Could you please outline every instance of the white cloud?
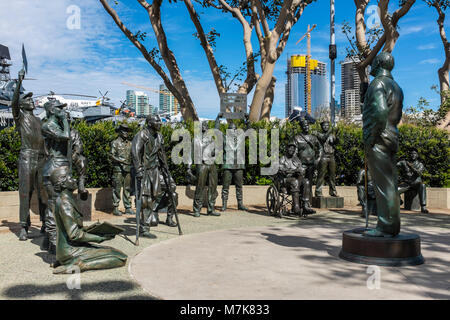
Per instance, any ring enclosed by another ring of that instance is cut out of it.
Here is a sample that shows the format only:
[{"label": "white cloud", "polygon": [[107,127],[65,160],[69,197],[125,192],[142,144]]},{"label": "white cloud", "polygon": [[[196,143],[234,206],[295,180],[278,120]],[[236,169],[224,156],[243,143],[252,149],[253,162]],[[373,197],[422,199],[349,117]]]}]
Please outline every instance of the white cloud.
[{"label": "white cloud", "polygon": [[436,48],[436,44],[430,43],[431,44],[427,44],[418,46],[418,50],[428,50]]},{"label": "white cloud", "polygon": [[436,64],[440,62],[440,60],[435,58],[431,58],[429,59],[425,59],[421,61],[420,60],[420,64]]}]

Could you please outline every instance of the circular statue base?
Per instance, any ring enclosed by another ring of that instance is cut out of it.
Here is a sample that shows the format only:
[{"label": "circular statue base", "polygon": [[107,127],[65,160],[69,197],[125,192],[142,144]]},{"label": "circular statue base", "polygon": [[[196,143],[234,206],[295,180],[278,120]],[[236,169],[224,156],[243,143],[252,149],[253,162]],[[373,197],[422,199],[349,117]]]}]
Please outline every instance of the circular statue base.
[{"label": "circular statue base", "polygon": [[400,234],[395,237],[390,238],[380,237],[368,237],[361,234],[365,231],[364,227],[343,232],[342,248],[338,257],[348,261],[357,263],[384,266],[400,266],[419,265],[424,263],[424,259],[421,252],[420,236],[415,234]]}]

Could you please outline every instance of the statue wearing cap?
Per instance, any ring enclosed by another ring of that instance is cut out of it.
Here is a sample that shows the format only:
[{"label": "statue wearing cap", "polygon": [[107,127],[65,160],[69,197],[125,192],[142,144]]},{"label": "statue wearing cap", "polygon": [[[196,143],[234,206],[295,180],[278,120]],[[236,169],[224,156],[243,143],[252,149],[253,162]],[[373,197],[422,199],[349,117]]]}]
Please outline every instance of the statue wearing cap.
[{"label": "statue wearing cap", "polygon": [[411,151],[409,156],[411,161],[402,160],[397,163],[397,166],[400,170],[400,177],[399,194],[406,193],[405,197],[409,196],[409,193],[419,196],[420,205],[422,213],[428,213],[426,206],[426,187],[422,180],[422,175],[425,170],[425,165],[421,162],[420,163],[418,151],[415,147]]},{"label": "statue wearing cap", "polygon": [[167,213],[166,224],[172,227],[176,227],[177,225],[173,218],[177,206],[172,201],[168,201],[169,196],[168,192],[172,192],[173,199],[177,199],[176,186],[175,182],[171,175],[166,177],[169,185],[166,185],[163,171],[168,173],[168,169],[163,137],[160,132],[161,126],[161,121],[159,117],[154,115],[149,115],[146,119],[146,123],[143,129],[137,133],[132,142],[132,158],[134,167],[136,171],[136,177],[140,190],[136,190],[136,194],[140,194],[142,198],[142,209],[140,223],[140,228],[143,232],[143,237],[152,237],[149,231],[150,224],[156,226],[159,221],[158,211],[167,206]]},{"label": "statue wearing cap", "polygon": [[[295,136],[293,140],[297,148],[297,155],[300,160],[305,171],[304,178],[308,180],[310,188],[309,193],[310,193],[309,198],[312,199],[312,188],[314,172],[319,163],[319,162],[322,157],[323,150],[317,137],[310,133],[309,123],[306,118],[300,118],[300,124],[302,132]],[[311,213],[315,213],[315,210],[311,209]]]},{"label": "statue wearing cap", "polygon": [[291,194],[293,203],[292,210],[294,214],[300,215],[301,211],[300,200],[300,192],[302,196],[303,215],[314,213],[310,205],[310,189],[309,180],[304,178],[305,170],[300,160],[296,155],[296,143],[292,140],[286,147],[285,154],[280,159],[280,164],[278,173],[281,183],[281,188],[286,188],[287,193]]},{"label": "statue wearing cap", "polygon": [[113,205],[114,207],[113,214],[120,216],[121,212],[119,211],[120,195],[121,190],[123,187],[123,198],[122,196],[126,214],[134,214],[131,208],[130,194],[131,182],[131,165],[132,161],[131,154],[131,149],[132,145],[130,139],[129,140],[130,129],[126,123],[121,123],[116,129],[119,135],[111,144],[111,157],[113,164]]},{"label": "statue wearing cap", "polygon": [[54,169],[50,176],[50,181],[57,196],[55,202],[54,212],[57,228],[57,233],[56,260],[53,273],[57,274],[66,273],[73,273],[78,267],[80,272],[89,270],[106,269],[120,267],[125,265],[127,260],[127,255],[118,250],[108,247],[102,247],[91,245],[90,242],[99,243],[114,238],[114,234],[105,234],[99,235],[88,232],[83,225],[82,216],[73,197],[73,192],[77,187],[77,182],[72,176],[69,167],[63,166]]},{"label": "statue wearing cap", "polygon": [[19,132],[21,139],[21,144],[18,169],[19,179],[19,190],[20,206],[19,213],[21,228],[19,240],[27,240],[27,236],[28,230],[31,224],[30,219],[30,202],[35,187],[36,187],[39,201],[39,211],[41,220],[44,224],[45,216],[45,205],[42,195],[43,191],[42,182],[42,169],[45,159],[45,151],[44,140],[41,133],[41,123],[40,119],[34,116],[33,111],[35,107],[33,101],[31,92],[20,96],[20,90],[25,73],[22,69],[19,73],[18,79],[11,103],[12,111],[16,127]]},{"label": "statue wearing cap", "polygon": [[394,80],[391,72],[394,66],[394,58],[389,52],[381,52],[373,61],[370,74],[374,77],[367,90],[365,97],[363,109],[363,141],[369,170],[372,177],[376,195],[376,199],[378,220],[376,228],[365,231],[363,235],[378,237],[394,237],[400,232],[400,206],[398,192],[398,183],[396,154],[398,150],[399,135],[397,126],[402,117],[403,97],[403,91]]},{"label": "statue wearing cap", "polygon": [[[224,159],[224,164],[222,165],[223,173],[222,198],[222,206],[221,211],[225,211],[227,208],[227,203],[230,185],[234,179],[236,189],[236,197],[238,205],[238,210],[242,210],[247,211],[248,209],[243,203],[243,189],[245,166],[245,134],[241,129],[237,129],[236,124],[232,121],[228,125],[227,133],[224,139],[225,150]],[[248,114],[245,114],[245,117],[247,128],[249,127]],[[222,116],[221,112],[218,116]]]},{"label": "statue wearing cap", "polygon": [[339,143],[338,136],[332,132],[332,129],[328,120],[321,121],[321,126],[322,132],[317,132],[316,135],[321,144],[322,151],[322,156],[320,159],[318,167],[318,174],[315,192],[316,197],[322,197],[322,188],[325,183],[325,177],[328,173],[329,190],[329,194],[333,197],[337,197],[336,184],[336,169],[335,156],[334,156],[336,145]]},{"label": "statue wearing cap", "polygon": [[43,245],[49,252],[54,254],[56,249],[56,225],[54,215],[54,208],[57,195],[54,191],[50,180],[50,176],[53,170],[62,166],[70,167],[69,153],[70,143],[70,127],[67,114],[63,109],[66,105],[55,99],[51,99],[43,105],[47,113],[47,117],[42,126],[42,133],[45,139],[46,146],[48,151],[48,157],[43,170],[43,182],[47,192],[48,198],[45,219],[45,228],[46,234]]}]

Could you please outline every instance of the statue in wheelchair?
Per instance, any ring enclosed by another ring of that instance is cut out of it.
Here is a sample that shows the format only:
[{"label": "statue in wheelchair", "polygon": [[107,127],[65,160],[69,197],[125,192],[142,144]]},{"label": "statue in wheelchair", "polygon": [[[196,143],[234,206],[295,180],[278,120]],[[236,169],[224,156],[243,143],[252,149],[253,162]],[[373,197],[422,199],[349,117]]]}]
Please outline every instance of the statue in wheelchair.
[{"label": "statue in wheelchair", "polygon": [[300,217],[305,217],[316,212],[310,206],[310,191],[309,181],[304,178],[305,169],[302,165],[300,159],[295,155],[296,151],[296,146],[294,142],[288,144],[285,155],[280,158],[279,170],[277,174],[272,177],[273,182],[269,187],[266,194],[266,202],[269,215],[281,217],[289,215],[297,215]]}]

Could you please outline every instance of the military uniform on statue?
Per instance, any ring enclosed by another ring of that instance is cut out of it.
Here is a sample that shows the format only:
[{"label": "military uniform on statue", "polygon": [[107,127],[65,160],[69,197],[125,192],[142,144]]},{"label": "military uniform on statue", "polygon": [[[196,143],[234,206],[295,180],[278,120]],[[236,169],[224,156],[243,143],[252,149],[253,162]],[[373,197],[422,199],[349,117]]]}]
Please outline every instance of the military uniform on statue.
[{"label": "military uniform on statue", "polygon": [[363,114],[363,138],[366,160],[375,191],[377,216],[377,228],[368,228],[368,221],[366,217],[366,227],[345,231],[343,234],[342,249],[339,256],[346,260],[359,263],[392,266],[416,265],[424,263],[424,259],[421,253],[420,237],[416,234],[400,234],[400,206],[398,190],[397,166],[396,155],[398,150],[399,134],[397,126],[401,120],[403,103],[403,91],[394,80],[391,72],[394,67],[394,57],[389,53],[384,51],[373,59],[370,73],[374,78],[367,90],[364,101]]},{"label": "military uniform on statue", "polygon": [[20,92],[25,73],[23,69],[19,73],[11,104],[12,111],[14,120],[21,139],[21,146],[20,150],[18,171],[19,177],[19,192],[20,204],[19,215],[21,227],[19,240],[23,241],[27,240],[27,233],[31,225],[30,216],[30,205],[32,194],[36,186],[39,204],[39,212],[43,227],[41,230],[43,232],[44,226],[46,205],[43,199],[43,195],[44,189],[42,183],[42,169],[45,159],[45,153],[44,140],[41,133],[41,123],[40,119],[34,116],[33,111],[35,107],[33,101],[31,92],[21,96]]},{"label": "military uniform on statue", "polygon": [[127,260],[127,255],[118,250],[108,247],[102,247],[91,245],[90,242],[99,243],[114,238],[113,234],[98,235],[88,232],[83,226],[82,216],[73,197],[73,191],[77,188],[77,184],[76,180],[72,178],[69,167],[61,166],[53,170],[50,176],[50,180],[56,195],[54,210],[55,219],[57,227],[57,234],[56,261],[53,273],[57,274],[77,272],[75,267],[79,268],[79,272],[90,270],[114,268],[124,266]]},{"label": "military uniform on statue", "polygon": [[[159,117],[154,115],[149,115],[146,119],[146,123],[143,129],[137,133],[132,142],[132,154],[133,162],[136,172],[137,186],[141,189],[136,191],[142,195],[142,212],[136,214],[140,214],[140,227],[144,237],[153,237],[150,233],[150,226],[156,226],[159,222],[158,210],[162,209],[162,203],[168,196],[169,191],[173,194],[173,198],[177,200],[176,185],[170,173],[168,179],[170,185],[166,185],[163,174],[169,174],[165,153],[163,136],[160,132],[161,125],[161,121]],[[176,209],[172,201],[167,202],[168,207],[166,224],[172,227],[176,227],[177,225],[173,218]]]},{"label": "military uniform on statue", "polygon": [[[227,210],[227,204],[230,185],[234,179],[236,190],[236,197],[238,205],[238,210],[247,210],[249,209],[243,205],[243,187],[245,168],[245,136],[243,132],[237,130],[235,123],[231,121],[227,130],[227,133],[224,139],[225,150],[224,163],[222,166],[223,170],[222,202],[221,212]],[[239,159],[240,152],[243,152],[242,159]],[[246,115],[247,125],[248,128],[248,115]],[[233,159],[232,163],[230,159]]]},{"label": "military uniform on statue", "polygon": [[[213,216],[220,216],[220,213],[214,210],[215,203],[217,196],[218,174],[215,162],[209,164],[204,162],[204,160],[211,144],[214,144],[213,137],[207,134],[208,126],[208,122],[204,120],[201,124],[202,133],[200,137],[195,136],[194,139],[193,153],[199,152],[201,163],[196,164],[196,179],[197,183],[194,195],[193,210],[194,217],[200,217],[200,212],[203,205],[204,191],[206,187],[208,188],[207,193],[207,214]],[[215,128],[219,130],[220,118],[218,114],[215,123]],[[188,170],[188,174],[192,175],[191,169],[189,164]],[[211,158],[215,156],[214,154],[210,154]]]},{"label": "military uniform on statue", "polygon": [[134,214],[131,208],[130,192],[131,184],[131,162],[132,164],[131,149],[132,145],[129,139],[129,133],[130,129],[127,124],[120,124],[116,130],[119,134],[119,137],[114,140],[111,144],[111,156],[113,164],[113,205],[114,207],[113,214],[119,216],[123,214],[119,211],[120,195],[121,188],[123,189],[122,196],[126,214]]},{"label": "military uniform on statue", "polygon": [[47,118],[42,127],[42,133],[45,138],[47,149],[49,154],[43,170],[43,180],[48,196],[48,202],[45,220],[45,227],[46,235],[43,244],[43,249],[48,249],[49,252],[55,254],[57,235],[54,214],[55,203],[57,195],[54,191],[50,180],[50,176],[53,170],[59,167],[64,166],[70,167],[68,155],[70,140],[70,127],[67,113],[63,109],[67,104],[61,104],[58,100],[53,99],[45,103],[44,107],[47,114]]},{"label": "military uniform on statue", "polygon": [[[309,186],[309,199],[313,198],[312,197],[312,188],[314,172],[319,163],[323,153],[322,148],[319,141],[316,136],[309,132],[309,124],[305,117],[300,120],[300,124],[302,129],[302,133],[295,136],[293,141],[297,148],[297,155],[300,160],[305,171],[304,178],[308,180]],[[315,210],[311,209],[311,213],[315,213]]]},{"label": "military uniform on statue", "polygon": [[413,198],[418,197],[419,199],[420,209],[422,213],[428,213],[426,206],[426,187],[422,180],[421,176],[425,169],[424,165],[419,161],[419,157],[417,149],[412,149],[410,156],[412,161],[411,162],[404,160],[398,162],[397,167],[401,170],[399,190],[399,194],[405,193],[405,209],[413,210],[412,206]]},{"label": "military uniform on statue", "polygon": [[[314,213],[310,205],[310,188],[309,181],[304,178],[304,169],[300,160],[295,154],[296,150],[296,146],[295,142],[288,143],[288,145],[284,156],[280,158],[280,165],[278,175],[280,178],[281,188],[285,188],[287,193],[291,194],[293,203],[292,210],[295,215],[305,215]],[[302,205],[300,205],[300,193],[301,195]]]}]

